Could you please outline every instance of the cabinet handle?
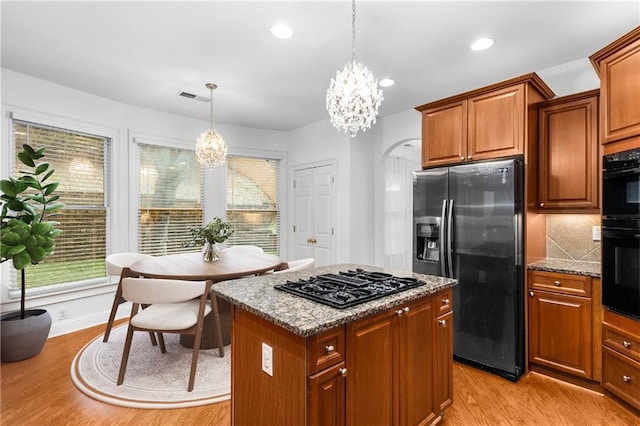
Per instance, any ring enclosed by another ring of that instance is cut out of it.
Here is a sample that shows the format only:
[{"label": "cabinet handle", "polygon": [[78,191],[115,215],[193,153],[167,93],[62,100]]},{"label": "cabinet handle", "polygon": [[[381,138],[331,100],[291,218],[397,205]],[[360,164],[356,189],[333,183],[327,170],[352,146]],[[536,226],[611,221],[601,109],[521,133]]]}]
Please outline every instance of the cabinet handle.
[{"label": "cabinet handle", "polygon": [[630,383],[631,381],[631,376],[623,375],[622,378],[625,383]]},{"label": "cabinet handle", "polygon": [[529,294],[530,297],[533,297],[534,296],[534,292],[532,291],[530,291]]},{"label": "cabinet handle", "polygon": [[403,310],[404,313],[408,313],[410,309],[409,307],[404,307]]},{"label": "cabinet handle", "polygon": [[628,349],[629,348],[631,347],[631,343],[627,341],[623,341],[623,346]]},{"label": "cabinet handle", "polygon": [[472,159],[472,156],[468,156],[467,159],[470,160]]},{"label": "cabinet handle", "polygon": [[404,311],[401,309],[400,309],[396,311],[396,313],[399,317],[400,316],[402,315]]},{"label": "cabinet handle", "polygon": [[345,368],[341,368],[339,369],[339,373],[340,373],[342,377],[346,377],[347,375],[347,369]]},{"label": "cabinet handle", "polygon": [[446,326],[447,322],[446,320],[442,319],[437,321],[439,322],[438,323],[443,326]]},{"label": "cabinet handle", "polygon": [[554,285],[556,286],[560,286],[561,282],[560,284],[560,281],[556,280],[555,282],[554,280]]},{"label": "cabinet handle", "polygon": [[442,304],[444,305],[448,305],[450,302],[451,301],[447,298],[443,299],[442,300]]},{"label": "cabinet handle", "polygon": [[544,202],[540,202],[542,203],[539,203],[539,207],[544,207],[545,203]]},{"label": "cabinet handle", "polygon": [[325,351],[327,354],[331,353],[335,351],[335,349],[333,345],[329,345],[325,346]]},{"label": "cabinet handle", "polygon": [[465,158],[466,157],[462,156],[461,155],[460,160],[465,160]]}]

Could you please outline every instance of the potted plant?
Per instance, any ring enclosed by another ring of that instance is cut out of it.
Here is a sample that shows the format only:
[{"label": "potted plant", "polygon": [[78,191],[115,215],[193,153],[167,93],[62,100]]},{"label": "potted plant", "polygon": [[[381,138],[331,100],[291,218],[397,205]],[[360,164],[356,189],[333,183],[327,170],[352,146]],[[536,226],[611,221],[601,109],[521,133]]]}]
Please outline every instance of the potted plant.
[{"label": "potted plant", "polygon": [[203,226],[194,226],[190,227],[189,231],[191,235],[191,239],[184,242],[183,247],[203,246],[203,259],[206,261],[217,261],[219,258],[220,251],[216,244],[222,243],[234,233],[230,225],[219,217],[215,217],[213,221]]},{"label": "potted plant", "polygon": [[38,264],[54,251],[54,240],[62,231],[56,228],[59,223],[47,220],[65,205],[58,201],[59,195],[53,195],[59,182],[48,181],[54,171],[47,162],[37,160],[43,159],[45,148],[35,150],[27,144],[23,144],[23,151],[18,154],[18,160],[29,169],[19,172],[19,176],[1,180],[0,187],[2,194],[0,198],[1,208],[0,219],[0,263],[11,260],[15,269],[20,271],[21,285],[20,311],[3,314],[0,318],[1,346],[1,358],[3,362],[18,361],[32,357],[40,353],[48,336],[51,324],[51,318],[47,311],[42,309],[25,309],[25,296],[26,289],[25,268],[31,264]]}]

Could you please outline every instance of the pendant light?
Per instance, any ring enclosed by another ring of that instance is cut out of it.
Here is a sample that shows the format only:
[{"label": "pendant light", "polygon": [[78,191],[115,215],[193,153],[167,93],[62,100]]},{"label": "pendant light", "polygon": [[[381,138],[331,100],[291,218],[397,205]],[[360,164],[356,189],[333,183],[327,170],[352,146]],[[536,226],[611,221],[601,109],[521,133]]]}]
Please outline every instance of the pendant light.
[{"label": "pendant light", "polygon": [[352,0],[352,54],[351,61],[347,63],[342,71],[338,71],[335,78],[331,80],[326,96],[326,108],[330,116],[331,122],[336,129],[347,133],[354,138],[360,130],[365,131],[375,123],[378,109],[383,99],[382,90],[378,88],[377,81],[367,67],[355,61],[355,41],[356,37],[355,26],[356,13],[355,0]]},{"label": "pendant light", "polygon": [[227,147],[223,138],[213,127],[213,101],[212,96],[213,90],[217,88],[217,85],[212,83],[208,83],[205,85],[210,91],[210,127],[197,138],[196,149],[196,154],[198,162],[202,165],[208,167],[215,167],[225,164],[227,153]]}]

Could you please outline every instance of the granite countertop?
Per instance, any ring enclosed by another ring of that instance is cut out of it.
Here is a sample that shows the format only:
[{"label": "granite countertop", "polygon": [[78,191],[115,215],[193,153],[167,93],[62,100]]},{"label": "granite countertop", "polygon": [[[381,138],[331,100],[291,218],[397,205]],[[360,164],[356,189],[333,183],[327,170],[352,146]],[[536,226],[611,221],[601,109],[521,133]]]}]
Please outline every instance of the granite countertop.
[{"label": "granite countertop", "polygon": [[[215,283],[212,288],[213,293],[239,307],[300,336],[307,337],[385,310],[394,306],[414,300],[453,286],[457,281],[452,279],[357,264],[340,264],[320,267],[309,270],[272,274]],[[396,276],[413,277],[426,284],[346,309],[338,309],[327,306],[275,289],[274,285],[318,275],[356,269],[389,273]]]},{"label": "granite countertop", "polygon": [[597,278],[601,278],[601,266],[599,262],[591,262],[560,259],[546,258],[527,265],[528,269],[541,271],[563,273],[587,276]]}]

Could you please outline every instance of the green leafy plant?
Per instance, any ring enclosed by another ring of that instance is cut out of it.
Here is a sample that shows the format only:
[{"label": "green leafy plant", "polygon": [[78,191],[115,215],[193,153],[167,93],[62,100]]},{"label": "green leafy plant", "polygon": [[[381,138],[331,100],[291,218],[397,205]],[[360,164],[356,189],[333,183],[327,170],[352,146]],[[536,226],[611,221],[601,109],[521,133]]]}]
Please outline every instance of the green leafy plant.
[{"label": "green leafy plant", "polygon": [[54,240],[62,231],[56,228],[58,222],[47,220],[55,215],[64,205],[54,193],[60,183],[54,181],[46,182],[53,174],[55,170],[50,168],[50,164],[43,161],[39,162],[44,156],[45,148],[34,150],[29,144],[23,144],[23,151],[18,154],[18,158],[29,170],[19,171],[19,176],[1,180],[0,187],[2,193],[0,200],[2,208],[0,215],[0,263],[11,260],[15,269],[21,271],[21,298],[20,319],[25,318],[25,268],[30,264],[37,264],[44,260],[46,256],[53,253],[55,247]]},{"label": "green leafy plant", "polygon": [[205,242],[214,243],[221,243],[227,240],[233,233],[230,225],[219,217],[215,217],[213,221],[203,226],[193,226],[188,229],[191,236],[191,239],[183,243],[184,247],[202,246]]}]

